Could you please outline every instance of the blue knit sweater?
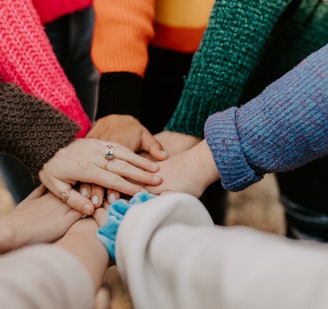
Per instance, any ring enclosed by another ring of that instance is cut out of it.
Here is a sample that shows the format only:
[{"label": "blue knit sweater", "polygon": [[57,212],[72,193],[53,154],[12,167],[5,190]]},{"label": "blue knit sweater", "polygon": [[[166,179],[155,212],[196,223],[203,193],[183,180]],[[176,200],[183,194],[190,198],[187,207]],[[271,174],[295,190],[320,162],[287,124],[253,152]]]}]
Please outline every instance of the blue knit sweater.
[{"label": "blue knit sweater", "polygon": [[225,189],[233,191],[238,191],[261,179],[265,173],[274,172],[281,172],[293,169],[320,157],[328,155],[328,44],[308,57],[292,70],[266,88],[261,94],[240,108],[231,108],[223,112],[214,114],[207,119],[205,126],[205,135],[207,142],[210,147],[222,180],[222,184]]}]

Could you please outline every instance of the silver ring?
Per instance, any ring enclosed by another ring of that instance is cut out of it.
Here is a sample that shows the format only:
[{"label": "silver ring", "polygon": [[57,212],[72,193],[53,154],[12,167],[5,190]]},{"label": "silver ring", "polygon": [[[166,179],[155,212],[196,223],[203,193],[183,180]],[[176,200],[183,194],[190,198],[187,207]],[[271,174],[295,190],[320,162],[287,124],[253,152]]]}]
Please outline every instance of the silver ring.
[{"label": "silver ring", "polygon": [[72,189],[73,188],[69,188],[65,191],[61,191],[60,193],[60,197],[63,203],[66,203],[70,197],[70,192]]},{"label": "silver ring", "polygon": [[114,151],[114,147],[111,145],[107,145],[106,148],[106,152],[104,158],[107,160],[113,160],[115,158]]}]

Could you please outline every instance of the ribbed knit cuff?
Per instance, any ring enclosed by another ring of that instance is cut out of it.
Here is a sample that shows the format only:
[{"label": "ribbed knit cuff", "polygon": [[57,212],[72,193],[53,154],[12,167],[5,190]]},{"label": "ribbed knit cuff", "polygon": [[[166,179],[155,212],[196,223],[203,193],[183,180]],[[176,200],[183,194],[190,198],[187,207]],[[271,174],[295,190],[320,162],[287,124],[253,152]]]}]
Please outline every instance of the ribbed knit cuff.
[{"label": "ribbed knit cuff", "polygon": [[292,170],[320,157],[327,155],[327,143],[328,131],[327,127],[328,111],[327,107],[328,97],[328,79],[327,66],[328,44],[308,57],[292,70],[268,86],[260,95],[243,105],[240,109],[234,108],[210,116],[205,125],[205,133],[207,142],[211,150],[221,177],[223,186],[228,190],[235,191],[240,190],[261,179],[263,173],[274,173]]},{"label": "ribbed knit cuff", "polygon": [[127,72],[114,72],[112,73],[105,73],[101,75],[99,87],[98,106],[96,117],[96,119],[112,114],[128,114],[140,119],[141,115],[141,106],[142,78],[136,74]]},{"label": "ribbed knit cuff", "polygon": [[191,68],[185,82],[185,86],[176,110],[165,128],[167,130],[180,132],[196,136],[203,137],[203,127],[207,117],[218,111],[222,111],[238,104],[245,84],[258,61],[264,46],[278,20],[290,1],[285,0],[273,1],[217,1],[214,5],[208,25],[198,50],[193,57]]},{"label": "ribbed knit cuff", "polygon": [[263,177],[261,174],[257,174],[248,163],[240,142],[236,125],[236,116],[237,108],[233,107],[224,112],[215,114],[209,117],[205,124],[205,136],[208,144],[214,156],[215,162],[221,177],[222,186],[227,190],[232,191],[239,191],[258,181]]},{"label": "ribbed knit cuff", "polygon": [[6,153],[15,157],[23,163],[31,173],[34,178],[37,179],[39,171],[42,167],[59,149],[64,147],[74,140],[75,136],[79,129],[79,126],[62,113],[43,101],[23,92],[20,88],[12,84],[0,83],[0,105],[1,111],[0,118],[0,152]]}]

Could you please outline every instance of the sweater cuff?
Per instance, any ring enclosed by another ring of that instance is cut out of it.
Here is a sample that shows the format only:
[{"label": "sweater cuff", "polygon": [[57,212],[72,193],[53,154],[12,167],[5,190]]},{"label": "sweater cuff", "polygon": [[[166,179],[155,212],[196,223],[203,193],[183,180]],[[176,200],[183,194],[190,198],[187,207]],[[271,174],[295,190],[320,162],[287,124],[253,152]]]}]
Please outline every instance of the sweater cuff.
[{"label": "sweater cuff", "polygon": [[42,167],[59,149],[64,147],[74,140],[75,136],[79,129],[78,125],[65,115],[48,104],[40,100],[33,96],[23,92],[20,88],[11,84],[2,83],[0,87],[0,105],[3,115],[0,125],[0,152],[6,153],[15,157],[25,165],[31,173],[34,178],[37,179],[39,171]]},{"label": "sweater cuff", "polygon": [[234,107],[223,112],[219,112],[209,117],[205,124],[205,137],[214,157],[221,179],[222,186],[227,190],[232,191],[237,191],[242,190],[254,183],[262,179],[263,175],[258,173],[249,165],[242,149],[236,125],[236,112],[238,108]]},{"label": "sweater cuff", "polygon": [[112,73],[105,73],[101,75],[99,86],[98,107],[96,119],[112,114],[128,114],[140,119],[141,115],[141,100],[142,84],[143,78],[136,74],[127,72],[114,72]]}]

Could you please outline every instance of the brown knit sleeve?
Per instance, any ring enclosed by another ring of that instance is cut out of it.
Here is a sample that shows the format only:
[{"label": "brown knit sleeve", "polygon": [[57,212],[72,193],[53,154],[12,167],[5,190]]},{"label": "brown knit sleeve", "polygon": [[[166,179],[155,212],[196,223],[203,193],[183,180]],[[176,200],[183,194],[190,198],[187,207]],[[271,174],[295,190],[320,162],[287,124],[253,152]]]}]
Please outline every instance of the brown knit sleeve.
[{"label": "brown knit sleeve", "polygon": [[38,172],[42,167],[60,148],[64,147],[74,140],[75,136],[79,129],[79,126],[62,113],[43,101],[22,91],[19,87],[9,83],[0,83],[0,152],[6,153],[15,157],[23,163],[29,170],[36,180],[38,177]]}]

